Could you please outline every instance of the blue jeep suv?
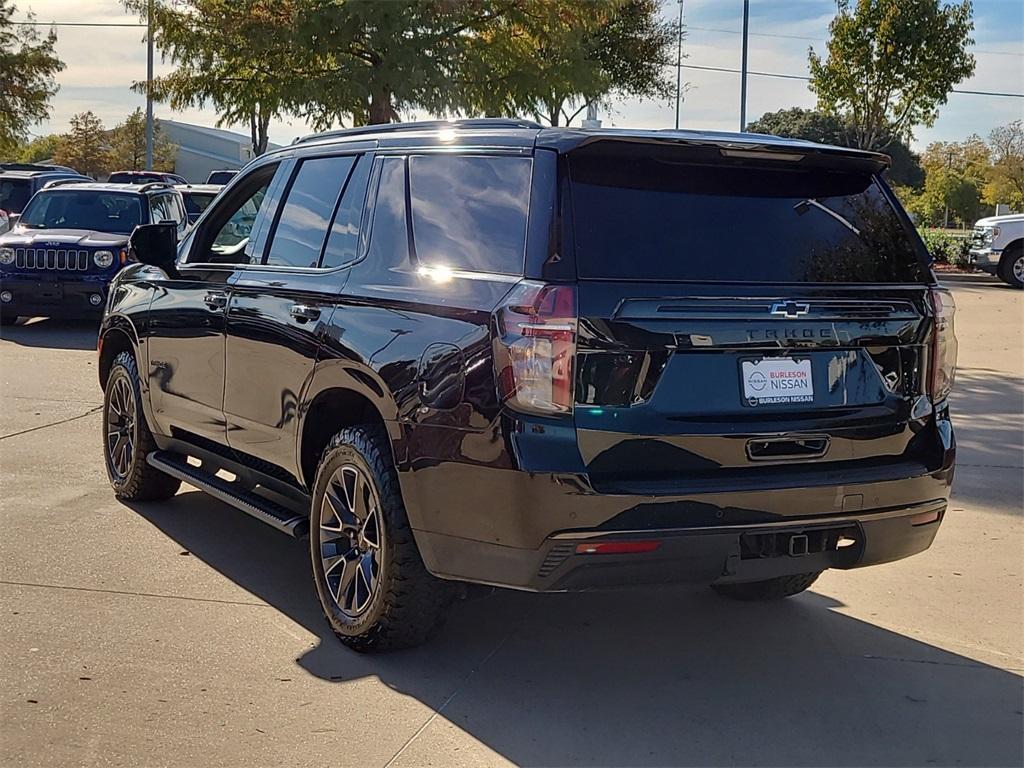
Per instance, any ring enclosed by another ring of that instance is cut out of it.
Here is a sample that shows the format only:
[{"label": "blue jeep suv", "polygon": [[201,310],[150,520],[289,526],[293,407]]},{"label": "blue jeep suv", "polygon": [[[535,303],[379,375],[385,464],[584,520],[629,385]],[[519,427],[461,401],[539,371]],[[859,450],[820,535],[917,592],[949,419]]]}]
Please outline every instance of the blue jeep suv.
[{"label": "blue jeep suv", "polygon": [[7,326],[21,317],[100,318],[105,303],[108,283],[128,260],[128,237],[137,225],[173,221],[180,238],[189,224],[180,192],[164,182],[136,186],[68,180],[54,183],[37,192],[26,205],[16,226],[0,237],[0,322]]}]

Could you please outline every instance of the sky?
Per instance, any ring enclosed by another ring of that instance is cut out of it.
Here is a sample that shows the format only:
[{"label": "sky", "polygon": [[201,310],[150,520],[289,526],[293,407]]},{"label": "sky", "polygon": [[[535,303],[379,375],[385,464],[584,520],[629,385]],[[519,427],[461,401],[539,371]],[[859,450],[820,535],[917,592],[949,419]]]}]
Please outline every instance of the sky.
[{"label": "sky", "polygon": [[[146,78],[146,51],[141,27],[58,27],[57,52],[68,67],[56,77],[61,88],[52,102],[52,119],[32,129],[36,135],[65,131],[72,114],[91,109],[111,128],[135,108],[144,105],[144,99],[130,90],[132,82]],[[738,130],[740,75],[684,68],[688,65],[739,69],[743,0],[684,0],[684,23],[688,32],[683,44],[685,93],[681,111],[680,128]],[[829,23],[837,11],[835,0],[750,0],[749,70],[806,76],[808,46],[823,54]],[[974,0],[976,75],[956,87],[961,89],[1024,93],[1024,0]],[[973,133],[986,136],[993,128],[1024,117],[1024,99],[952,93],[933,127],[916,129],[912,146],[919,150],[932,141],[957,141]],[[40,22],[80,22],[130,24],[138,21],[116,0],[16,0],[18,21],[30,10]],[[797,106],[811,109],[816,100],[804,81],[749,75],[747,117],[749,122],[767,111]],[[674,125],[675,103],[625,100],[599,115],[605,126],[660,128]],[[172,112],[166,105],[156,104],[156,117],[214,126],[218,117],[212,108]],[[310,130],[299,120],[270,124],[270,140],[281,145]],[[676,0],[663,0],[663,14],[674,18],[680,10]],[[158,61],[156,71],[159,75],[173,70],[171,63]],[[247,126],[224,126],[248,134]],[[409,114],[408,119],[431,117],[426,114]]]}]

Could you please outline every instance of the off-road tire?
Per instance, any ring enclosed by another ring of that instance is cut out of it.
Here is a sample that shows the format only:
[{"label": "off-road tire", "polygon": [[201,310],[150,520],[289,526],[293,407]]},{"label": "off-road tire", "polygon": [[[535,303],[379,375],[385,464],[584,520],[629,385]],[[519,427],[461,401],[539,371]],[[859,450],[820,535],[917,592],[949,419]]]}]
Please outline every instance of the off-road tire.
[{"label": "off-road tire", "polygon": [[[458,593],[457,585],[434,577],[425,568],[409,524],[391,454],[388,436],[383,425],[363,425],[343,429],[333,437],[324,451],[318,466],[310,514],[310,553],[315,587],[325,616],[332,630],[342,643],[358,652],[375,652],[412,647],[426,642],[443,624],[450,605]],[[379,517],[383,525],[382,559],[376,588],[366,608],[355,618],[342,611],[329,589],[321,552],[320,523],[327,485],[338,470],[346,465],[358,468],[373,485],[378,498]]]},{"label": "off-road tire", "polygon": [[997,269],[998,276],[1002,281],[1015,288],[1019,289],[1024,288],[1024,283],[1014,275],[1014,266],[1016,262],[1024,256],[1024,247],[1020,243],[1016,243],[1004,251]]},{"label": "off-road tire", "polygon": [[[133,355],[127,350],[117,355],[111,367],[104,390],[103,421],[103,450],[108,477],[118,499],[125,501],[156,501],[173,497],[180,487],[181,481],[162,472],[149,464],[146,459],[147,455],[157,448],[141,407],[141,387],[136,363]],[[134,412],[134,440],[132,445],[130,468],[122,475],[115,471],[108,437],[111,426],[111,398],[118,381],[125,381],[133,394],[132,405]]]},{"label": "off-road tire", "polygon": [[761,581],[736,583],[718,584],[711,585],[712,589],[720,595],[742,601],[765,601],[781,599],[795,595],[804,591],[812,585],[820,575],[819,571],[810,573],[785,576]]}]

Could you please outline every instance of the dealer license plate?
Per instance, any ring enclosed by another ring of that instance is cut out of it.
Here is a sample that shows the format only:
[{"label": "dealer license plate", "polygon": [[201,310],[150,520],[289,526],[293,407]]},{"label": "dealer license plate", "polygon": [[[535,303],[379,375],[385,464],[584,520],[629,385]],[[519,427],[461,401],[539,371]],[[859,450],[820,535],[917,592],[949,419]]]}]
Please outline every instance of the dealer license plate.
[{"label": "dealer license plate", "polygon": [[813,402],[813,383],[810,359],[795,360],[788,358],[763,358],[758,360],[743,360],[741,366],[741,373],[744,398],[749,405],[798,403]]}]

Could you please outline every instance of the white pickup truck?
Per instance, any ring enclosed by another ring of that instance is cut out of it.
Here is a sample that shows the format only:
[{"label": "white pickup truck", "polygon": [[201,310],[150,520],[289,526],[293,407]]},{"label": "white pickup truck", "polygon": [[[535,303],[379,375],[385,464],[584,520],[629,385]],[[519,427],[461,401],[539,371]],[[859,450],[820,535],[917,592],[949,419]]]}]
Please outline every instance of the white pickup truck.
[{"label": "white pickup truck", "polygon": [[971,247],[969,253],[971,263],[979,269],[997,276],[1009,285],[1018,288],[1024,288],[1024,213],[982,218],[974,224]]}]

